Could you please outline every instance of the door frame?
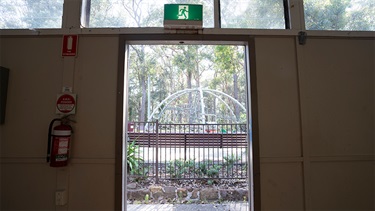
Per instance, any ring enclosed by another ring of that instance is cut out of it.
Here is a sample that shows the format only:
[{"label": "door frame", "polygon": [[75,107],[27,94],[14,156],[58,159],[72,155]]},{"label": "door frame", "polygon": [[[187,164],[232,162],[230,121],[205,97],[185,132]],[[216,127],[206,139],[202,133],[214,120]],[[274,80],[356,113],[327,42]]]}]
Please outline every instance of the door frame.
[{"label": "door frame", "polygon": [[257,78],[256,75],[255,52],[255,44],[254,37],[241,35],[214,35],[192,34],[131,34],[129,35],[119,35],[118,65],[117,86],[116,121],[115,164],[115,210],[126,210],[126,193],[126,185],[124,182],[127,176],[126,167],[126,155],[122,152],[126,152],[126,146],[124,140],[126,140],[126,133],[124,133],[127,124],[126,115],[128,108],[128,97],[124,100],[124,96],[128,96],[128,91],[124,89],[128,82],[128,73],[125,73],[125,65],[127,64],[128,52],[128,44],[148,44],[152,45],[159,44],[213,44],[218,45],[222,44],[245,45],[245,54],[247,85],[247,115],[250,120],[251,124],[248,149],[248,172],[252,172],[249,176],[248,186],[249,194],[250,206],[250,210],[261,210],[260,175],[259,135],[258,118]]}]

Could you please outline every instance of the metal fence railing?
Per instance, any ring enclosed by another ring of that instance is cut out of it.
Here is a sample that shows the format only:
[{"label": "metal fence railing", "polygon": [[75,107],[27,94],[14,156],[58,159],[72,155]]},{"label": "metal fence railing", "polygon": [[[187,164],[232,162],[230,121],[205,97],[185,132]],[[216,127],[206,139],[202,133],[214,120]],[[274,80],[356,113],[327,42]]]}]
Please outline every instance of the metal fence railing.
[{"label": "metal fence railing", "polygon": [[154,177],[157,183],[161,179],[243,179],[247,178],[247,133],[248,135],[246,124],[160,124],[157,122],[132,122],[128,124],[128,147],[133,147],[136,151],[133,155],[137,163],[130,171],[130,176],[143,177]]}]

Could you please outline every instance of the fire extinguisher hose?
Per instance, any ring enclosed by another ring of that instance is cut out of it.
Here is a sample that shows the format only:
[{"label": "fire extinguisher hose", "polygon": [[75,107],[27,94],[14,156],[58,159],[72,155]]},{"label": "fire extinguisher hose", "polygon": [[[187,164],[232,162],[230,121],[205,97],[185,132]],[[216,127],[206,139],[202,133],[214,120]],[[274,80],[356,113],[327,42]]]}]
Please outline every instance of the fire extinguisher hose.
[{"label": "fire extinguisher hose", "polygon": [[60,118],[56,118],[52,120],[49,125],[48,134],[48,140],[47,153],[46,162],[49,163],[50,161],[51,152],[52,142],[51,144],[52,138],[52,128],[56,120],[57,121],[61,121],[61,119]]}]

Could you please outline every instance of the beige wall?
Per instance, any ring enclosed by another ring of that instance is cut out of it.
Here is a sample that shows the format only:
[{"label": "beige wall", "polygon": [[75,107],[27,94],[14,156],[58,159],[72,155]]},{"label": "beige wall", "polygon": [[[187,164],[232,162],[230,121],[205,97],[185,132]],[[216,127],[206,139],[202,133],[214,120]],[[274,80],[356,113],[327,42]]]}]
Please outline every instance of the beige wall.
[{"label": "beige wall", "polygon": [[[261,205],[264,210],[374,210],[374,205],[374,81],[375,41],[370,39],[336,39],[308,38],[306,45],[298,45],[294,37],[257,37],[255,41],[258,91],[260,149],[261,160]],[[61,36],[13,37],[0,37],[0,65],[10,69],[6,122],[0,126],[0,153],[1,210],[110,210],[114,209],[116,95],[119,36],[82,36],[79,40],[78,58],[61,58]],[[72,143],[71,164],[66,168],[59,169],[51,168],[45,162],[46,140],[49,121],[55,117],[54,106],[56,95],[65,84],[70,84],[78,97],[78,102],[74,138]],[[67,189],[69,199],[68,205],[60,207],[54,205],[54,192],[60,189]]]},{"label": "beige wall", "polygon": [[[1,138],[1,210],[55,210],[54,194],[56,190],[68,190],[69,204],[63,207],[56,207],[60,210],[110,210],[114,209],[115,124],[116,92],[117,82],[118,36],[104,36],[100,37],[80,36],[78,58],[61,58],[61,36],[56,37],[18,38],[1,38],[1,65],[10,68],[10,75],[7,104],[6,123],[0,126]],[[48,126],[50,121],[56,116],[54,108],[57,93],[61,93],[62,85],[71,85],[78,97],[77,113],[75,117],[74,134],[71,149],[71,164],[66,168],[58,169],[49,167],[45,162]]]},{"label": "beige wall", "polygon": [[375,46],[374,40],[367,40],[308,38],[306,45],[300,45],[292,38],[256,38],[256,45],[259,109],[260,144],[261,164],[261,192],[262,208],[266,210],[299,210],[303,209],[320,210],[374,210],[374,191],[374,96]]}]

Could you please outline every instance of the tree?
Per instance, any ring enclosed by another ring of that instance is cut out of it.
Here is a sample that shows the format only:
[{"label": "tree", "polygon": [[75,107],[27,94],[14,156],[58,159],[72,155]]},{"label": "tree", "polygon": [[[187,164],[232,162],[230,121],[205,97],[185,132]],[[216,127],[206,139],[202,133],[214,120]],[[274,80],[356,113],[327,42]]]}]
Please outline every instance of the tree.
[{"label": "tree", "polygon": [[62,24],[63,0],[56,0],[52,1],[46,0],[35,0],[31,1],[15,0],[0,0],[0,28],[60,28]]},{"label": "tree", "polygon": [[349,4],[349,0],[327,0],[323,1],[306,1],[304,5],[305,9],[306,28],[313,30],[339,30],[345,28],[346,18],[346,9]]},{"label": "tree", "polygon": [[221,19],[222,27],[227,28],[255,28],[262,29],[260,28],[273,29],[281,29],[285,28],[284,14],[283,9],[283,0],[250,0],[243,2],[236,2],[236,4],[229,0],[220,0],[221,12]]},{"label": "tree", "polygon": [[126,21],[123,16],[119,15],[118,6],[112,2],[107,0],[98,0],[96,1],[90,1],[92,5],[89,5],[90,9],[89,20],[89,27],[121,27],[124,22]]},{"label": "tree", "polygon": [[305,18],[306,28],[312,30],[366,30],[371,31],[375,30],[375,2],[372,0],[323,0],[319,1],[309,0],[304,1]]},{"label": "tree", "polygon": [[[140,77],[146,77],[141,75],[142,64],[147,69],[147,77],[149,77],[153,88],[148,91],[152,94],[150,103],[154,109],[156,106],[170,95],[182,90],[208,86],[212,88],[211,84],[217,83],[215,89],[219,91],[223,91],[232,96],[241,102],[245,102],[246,98],[246,91],[244,65],[244,46],[232,46],[182,45],[161,45],[143,46],[144,50],[139,52],[140,46],[135,46],[130,46],[129,89],[129,117],[132,122],[135,118],[140,119],[138,115],[143,115],[142,111],[142,98],[146,99],[142,90],[144,90]],[[200,96],[196,93],[189,93],[178,97],[170,104],[165,107],[160,108],[159,112],[164,109],[164,115],[162,119],[164,122],[185,123],[197,123],[202,122],[203,114],[200,107]],[[226,106],[229,105],[236,114],[238,120],[232,119],[229,121],[238,121],[242,114],[236,104],[232,102],[228,99],[224,99],[226,105],[214,98],[213,95],[205,95],[203,99],[206,105],[205,114],[205,121],[210,121],[221,122],[226,121],[224,117],[230,113]],[[215,115],[219,118],[209,119],[210,115]],[[215,111],[220,108],[219,114]],[[140,52],[146,53],[141,56]]]},{"label": "tree", "polygon": [[[195,79],[196,85],[198,88],[200,85],[199,77],[200,75],[199,65],[200,57],[199,50],[199,46],[195,45],[178,45],[175,50],[174,64],[185,76],[186,74],[186,87],[187,89],[191,89],[193,87],[192,83],[194,78]],[[188,105],[191,105],[192,101],[192,93],[189,93],[188,101]],[[190,114],[189,117],[193,115],[192,110],[190,110]],[[189,118],[189,123],[192,123],[192,119]]]},{"label": "tree", "polygon": [[[217,79],[224,81],[223,91],[230,95],[232,95],[235,99],[239,101],[241,100],[239,94],[240,92],[239,87],[239,78],[244,78],[245,73],[244,58],[244,50],[243,46],[224,46],[216,46],[215,51],[215,63],[217,74]],[[240,121],[240,109],[238,104],[232,102],[232,104],[235,109],[236,121]],[[214,82],[214,86],[218,82]],[[229,80],[232,78],[232,81]],[[227,91],[230,90],[231,92]]]},{"label": "tree", "polygon": [[345,27],[346,30],[357,30],[362,31],[366,30],[371,31],[375,31],[375,1],[371,0],[352,0],[350,5],[347,9],[348,22],[347,23]]},{"label": "tree", "polygon": [[[149,65],[154,63],[154,59],[146,57],[145,50],[145,46],[140,46],[131,46],[131,47],[137,55],[136,60],[137,58],[137,66],[135,66],[138,80],[141,88],[141,93],[139,111],[138,121],[145,122],[146,118],[147,88],[148,79],[150,71],[149,68],[153,68]],[[146,16],[142,15],[143,10],[152,11],[142,7],[144,0],[131,0],[133,1],[126,0],[122,0],[122,7],[127,13],[129,18],[130,17],[132,18],[128,21],[133,24],[139,27],[143,26],[145,24],[149,24],[153,21],[152,16],[153,12],[151,12],[151,15]]]},{"label": "tree", "polygon": [[56,1],[44,0],[36,0],[32,1],[26,1],[27,3],[27,8],[25,12],[25,15],[24,20],[29,27],[30,25],[30,28],[60,28],[62,25],[63,2],[64,1],[60,0]]}]

